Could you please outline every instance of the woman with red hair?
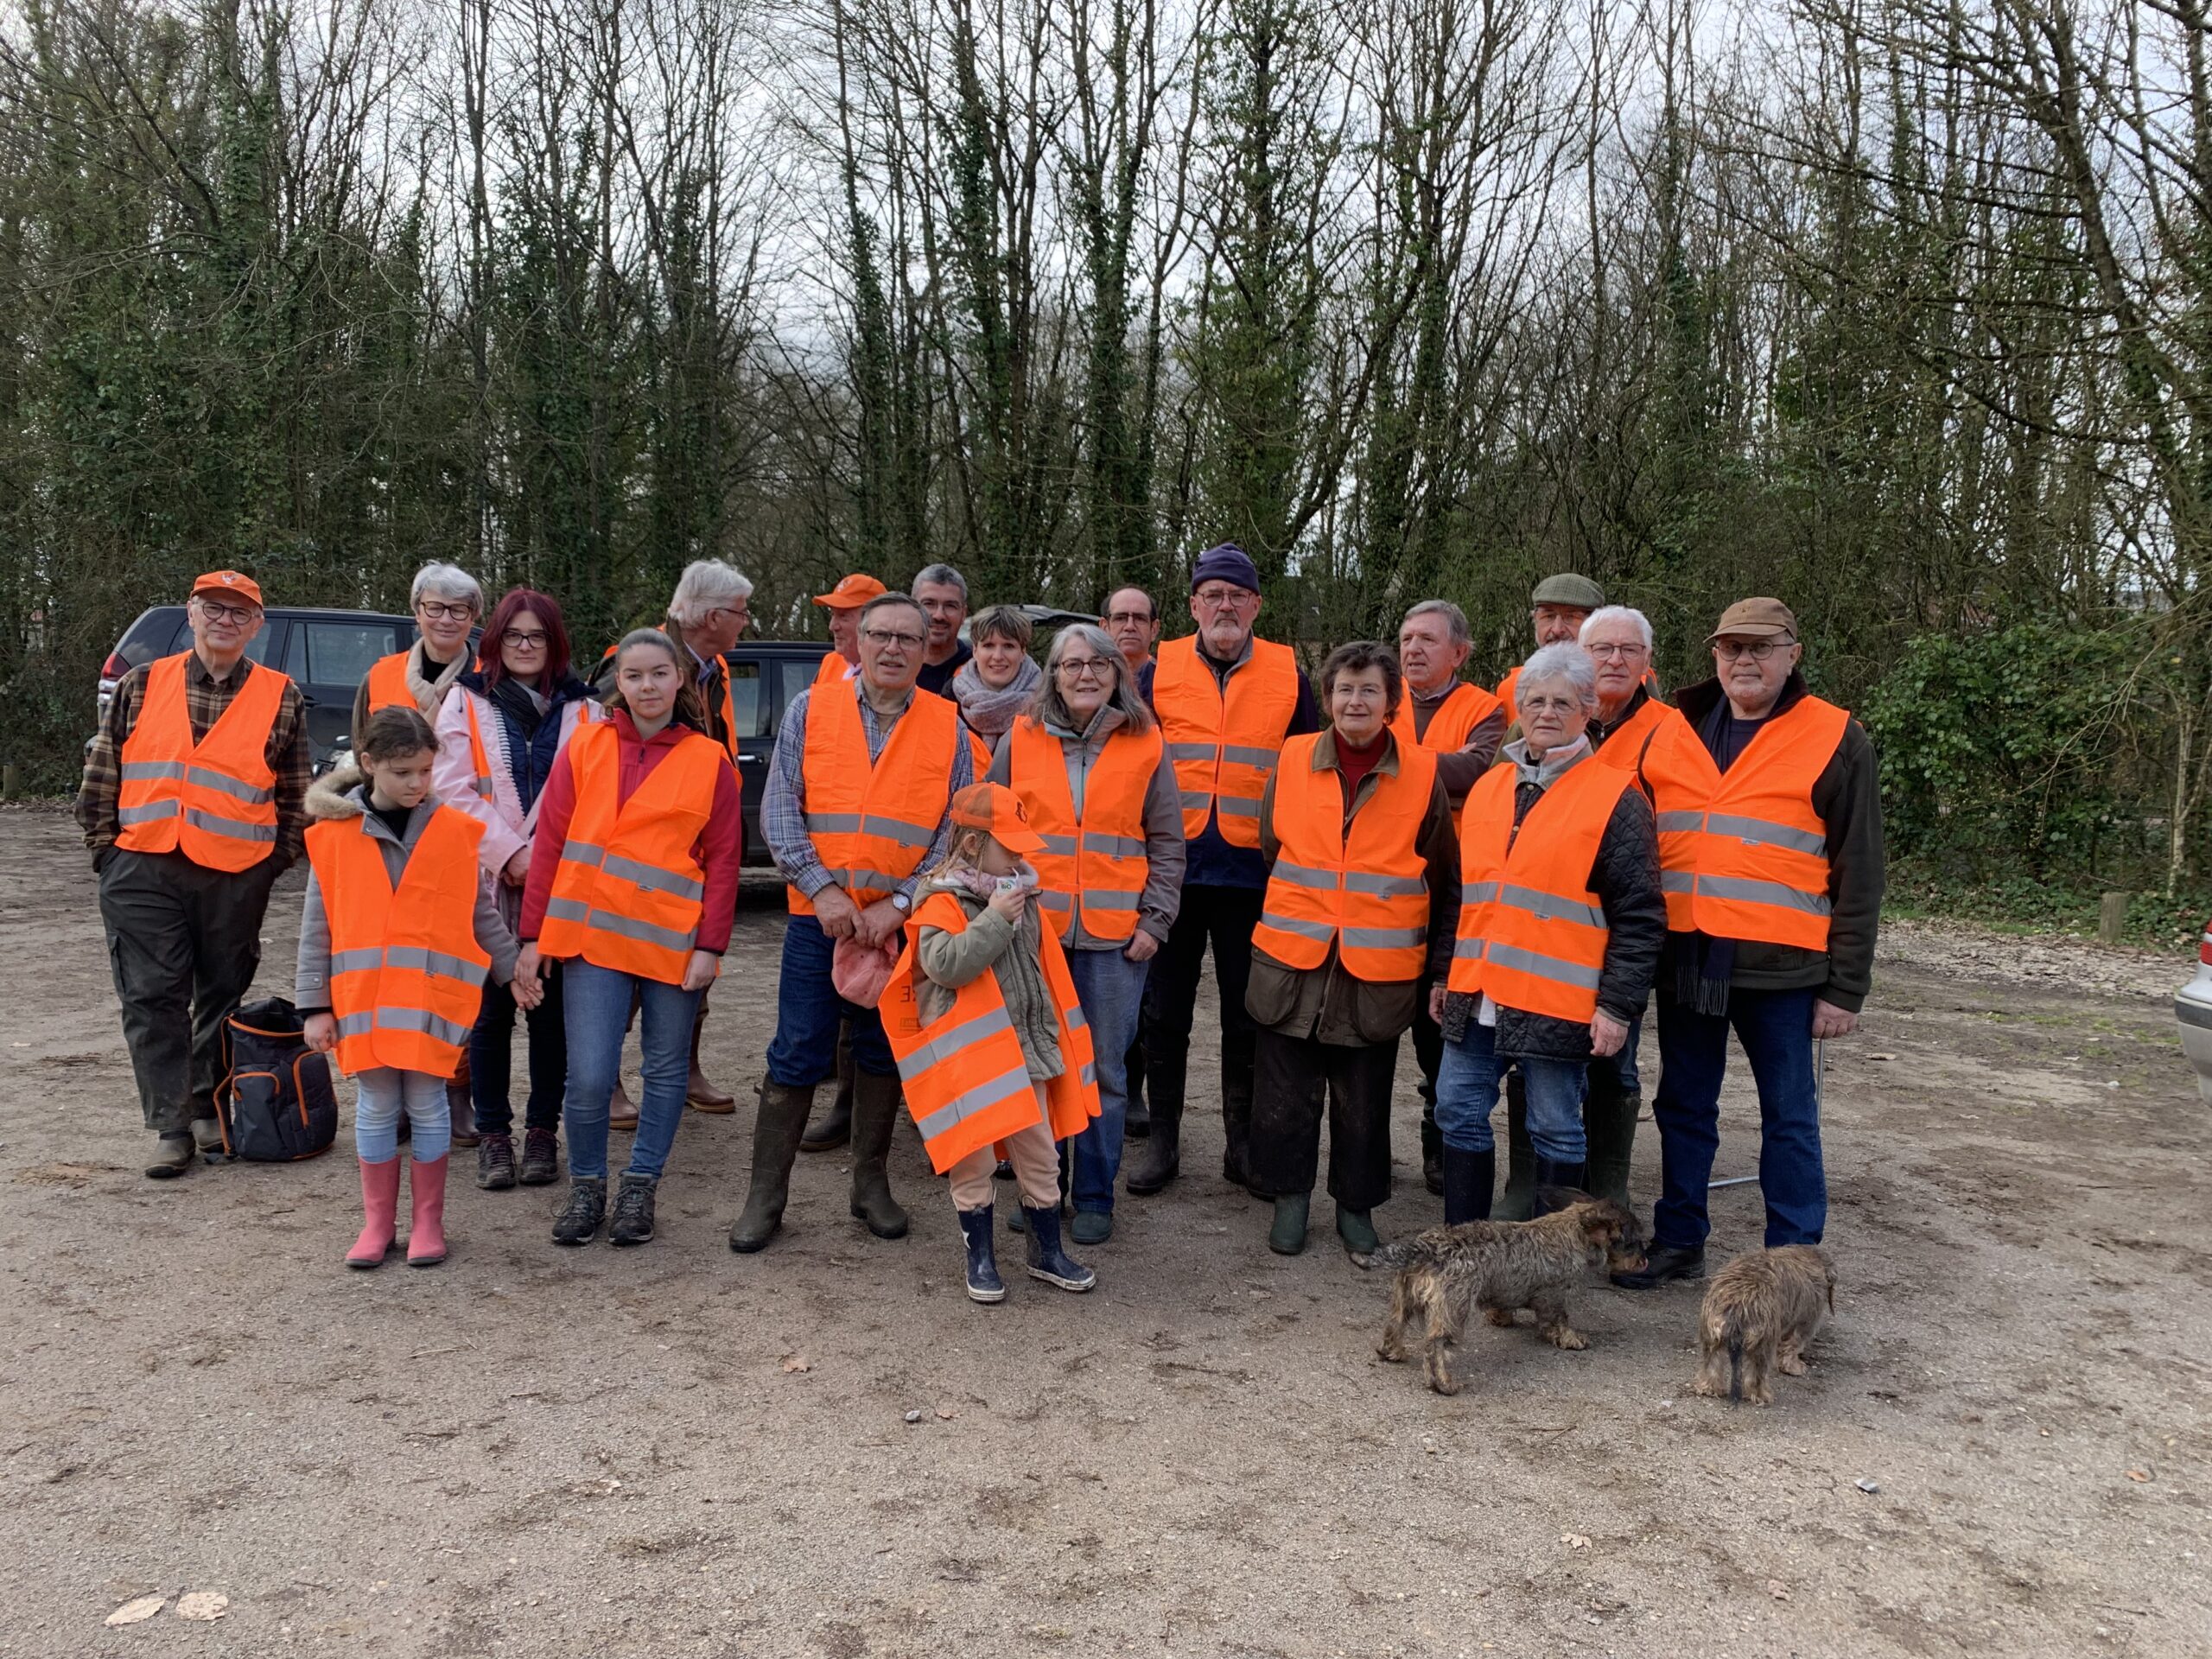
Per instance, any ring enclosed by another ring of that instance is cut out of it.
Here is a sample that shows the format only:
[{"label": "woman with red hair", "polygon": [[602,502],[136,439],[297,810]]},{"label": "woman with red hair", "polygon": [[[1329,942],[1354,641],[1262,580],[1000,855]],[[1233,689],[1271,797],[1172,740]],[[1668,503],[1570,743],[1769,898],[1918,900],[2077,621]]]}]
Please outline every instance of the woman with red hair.
[{"label": "woman with red hair", "polygon": [[[485,825],[480,861],[511,931],[518,922],[541,791],[578,723],[596,715],[590,689],[571,672],[569,640],[557,602],[542,593],[518,587],[503,595],[485,622],[477,666],[461,676],[437,718],[439,753],[433,781],[437,797]],[[469,1047],[474,1105],[479,1135],[477,1185],[487,1190],[552,1184],[559,1179],[558,1134],[568,1062],[562,997],[556,982],[527,1018],[530,1085],[518,1172],[509,1097],[515,1003],[507,988],[487,985]]]}]

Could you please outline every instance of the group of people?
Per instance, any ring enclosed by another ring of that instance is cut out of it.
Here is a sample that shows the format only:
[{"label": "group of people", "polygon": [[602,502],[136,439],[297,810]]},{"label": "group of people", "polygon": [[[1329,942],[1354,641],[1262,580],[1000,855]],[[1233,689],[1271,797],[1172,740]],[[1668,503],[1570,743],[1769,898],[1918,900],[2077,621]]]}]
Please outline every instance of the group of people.
[{"label": "group of people", "polygon": [[[1583,1188],[1624,1201],[1643,1093],[1637,1052],[1655,989],[1662,1192],[1640,1288],[1700,1274],[1727,1036],[1736,1033],[1758,1083],[1767,1244],[1819,1243],[1825,1223],[1816,1044],[1850,1033],[1869,985],[1884,874],[1874,757],[1862,728],[1805,685],[1796,619],[1773,598],[1730,605],[1710,636],[1713,677],[1662,699],[1649,620],[1575,574],[1548,577],[1531,594],[1535,651],[1490,691],[1464,677],[1472,644],[1465,615],[1440,598],[1412,606],[1395,640],[1339,645],[1310,683],[1291,647],[1260,638],[1261,581],[1250,558],[1225,544],[1193,561],[1188,635],[1166,640],[1152,595],[1125,586],[1035,654],[1028,613],[1002,605],[973,614],[958,571],[931,564],[902,594],[856,573],[822,595],[832,648],[779,721],[760,824],[788,894],[776,1008],[734,1251],[763,1250],[780,1229],[799,1152],[849,1146],[851,1214],[880,1239],[907,1232],[887,1155],[903,1109],[960,1213],[970,1296],[998,1300],[994,1179],[1012,1180],[1031,1275],[1078,1291],[1095,1279],[1066,1249],[1110,1239],[1117,1192],[1155,1195],[1179,1178],[1194,1010],[1210,957],[1220,1007],[1224,1179],[1272,1205],[1271,1248],[1303,1249],[1325,1116],[1335,1230],[1355,1255],[1377,1248],[1373,1212],[1391,1193],[1389,1119],[1399,1040],[1410,1030],[1422,1078],[1424,1177],[1452,1221],[1541,1214],[1548,1191]],[[557,1183],[565,1135],[569,1191],[554,1241],[649,1241],[658,1186],[685,1110],[733,1110],[699,1065],[707,999],[731,934],[743,836],[728,652],[750,622],[751,582],[711,559],[686,568],[659,626],[626,633],[583,680],[555,600],[518,588],[491,606],[465,571],[435,563],[413,584],[418,639],[368,675],[355,709],[353,766],[312,785],[297,690],[250,657],[262,595],[236,571],[202,576],[188,601],[193,648],[126,676],[90,749],[79,803],[157,1179],[176,1177],[213,1143],[221,1025],[253,978],[270,884],[304,853],[311,867],[294,991],[308,1039],[353,1077],[365,1224],[347,1261],[373,1268],[397,1246],[402,1138],[411,1154],[409,1262],[442,1261],[448,1148],[474,1145],[483,1189]],[[510,1098],[515,1014],[526,1019],[529,1085],[518,1146]],[[626,1032],[638,1027],[644,1059],[634,1105],[619,1081]],[[633,1132],[610,1196],[609,1130]],[[1508,1102],[1503,1192],[1491,1118]]]}]

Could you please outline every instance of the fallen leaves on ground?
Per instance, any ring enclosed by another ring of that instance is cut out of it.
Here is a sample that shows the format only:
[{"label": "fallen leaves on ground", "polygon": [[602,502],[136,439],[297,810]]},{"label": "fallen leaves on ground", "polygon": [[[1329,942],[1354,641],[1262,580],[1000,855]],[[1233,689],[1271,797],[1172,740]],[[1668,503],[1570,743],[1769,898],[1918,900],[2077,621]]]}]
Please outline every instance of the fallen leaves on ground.
[{"label": "fallen leaves on ground", "polygon": [[804,1356],[794,1354],[784,1357],[782,1361],[782,1370],[787,1374],[804,1373],[810,1370],[810,1363]]},{"label": "fallen leaves on ground", "polygon": [[104,1622],[108,1628],[118,1628],[143,1622],[152,1618],[160,1611],[166,1602],[166,1597],[149,1594],[130,1601],[110,1614]]},{"label": "fallen leaves on ground", "polygon": [[188,1593],[180,1598],[175,1609],[176,1614],[184,1619],[200,1622],[212,1622],[226,1617],[228,1605],[228,1597],[219,1592],[195,1592]]},{"label": "fallen leaves on ground", "polygon": [[1572,1532],[1561,1534],[1560,1541],[1573,1549],[1586,1549],[1591,1547],[1591,1541],[1587,1536]]},{"label": "fallen leaves on ground", "polygon": [[2132,1468],[2126,1471],[2126,1477],[2131,1482],[2142,1483],[2148,1482],[2152,1478],[2151,1474],[2145,1470],[2139,1468]]}]

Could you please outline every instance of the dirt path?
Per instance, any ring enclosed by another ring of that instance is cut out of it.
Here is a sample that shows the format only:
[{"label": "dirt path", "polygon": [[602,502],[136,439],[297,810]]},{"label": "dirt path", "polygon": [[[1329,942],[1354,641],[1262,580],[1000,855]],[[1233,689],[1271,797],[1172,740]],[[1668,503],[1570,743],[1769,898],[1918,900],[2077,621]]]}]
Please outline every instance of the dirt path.
[{"label": "dirt path", "polygon": [[[1830,1047],[1826,1093],[1840,1322],[1771,1411],[1688,1397],[1695,1292],[1579,1294],[1582,1354],[1479,1328],[1452,1400],[1372,1357],[1385,1288],[1329,1246],[1287,1261],[1265,1249],[1266,1211],[1217,1180],[1218,1127],[1196,1129],[1182,1181],[1160,1200],[1127,1200],[1088,1299],[1021,1280],[995,1310],[961,1298],[957,1225],[907,1133],[893,1157],[914,1235],[880,1244],[846,1217],[839,1159],[803,1159],[785,1236],[763,1256],[734,1258],[721,1236],[741,1198],[750,1117],[688,1118],[663,1193],[660,1241],[639,1252],[552,1248],[550,1193],[454,1192],[453,1262],[438,1272],[344,1273],[337,1262],[357,1223],[349,1142],[308,1166],[203,1169],[173,1186],[149,1184],[87,874],[66,817],[0,813],[0,908],[16,980],[5,1015],[0,1243],[10,1423],[0,1448],[0,1654],[497,1656],[1029,1654],[2179,1654],[2212,1652],[2210,1192],[2201,1178],[2208,1119],[2179,1054],[2164,995],[2183,973],[2140,972],[2126,995],[1957,974],[1925,927],[1884,970],[1861,1037]],[[717,1077],[749,1090],[771,1027],[779,913],[769,888],[751,889],[709,1042]],[[1437,1217],[1418,1180],[1409,1053],[1401,1071],[1400,1196],[1377,1217],[1386,1236]],[[101,1624],[133,1595],[227,1594],[221,1623]],[[264,980],[288,987],[297,882],[273,906]],[[1757,1197],[1716,1194],[1717,1249],[1757,1243]],[[1732,1091],[1719,1173],[1752,1166],[1756,1109]],[[1647,1125],[1637,1183],[1647,1205],[1656,1172]],[[2126,979],[2085,955],[2084,981]]]}]

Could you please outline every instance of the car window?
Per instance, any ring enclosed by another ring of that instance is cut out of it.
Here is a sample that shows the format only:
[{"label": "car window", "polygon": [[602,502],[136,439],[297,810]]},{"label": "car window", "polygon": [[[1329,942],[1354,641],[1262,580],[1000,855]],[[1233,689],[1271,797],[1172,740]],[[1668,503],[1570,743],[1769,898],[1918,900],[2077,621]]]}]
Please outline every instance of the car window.
[{"label": "car window", "polygon": [[784,715],[798,694],[812,684],[819,668],[819,659],[811,660],[786,658],[779,663],[779,695],[775,711],[775,725],[779,729]]},{"label": "car window", "polygon": [[[284,625],[280,620],[264,620],[264,625],[248,645],[247,654],[251,660],[264,664],[269,663],[271,646],[282,632]],[[174,636],[163,655],[174,655],[192,649],[193,642],[188,617],[180,611]]]},{"label": "car window", "polygon": [[375,662],[401,648],[393,624],[374,621],[293,620],[284,660],[285,671],[297,683],[327,687],[353,687],[365,680]]},{"label": "car window", "polygon": [[768,732],[763,688],[762,664],[756,660],[727,660],[734,733],[740,741],[766,737]]}]

